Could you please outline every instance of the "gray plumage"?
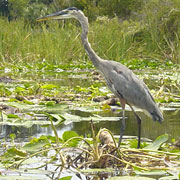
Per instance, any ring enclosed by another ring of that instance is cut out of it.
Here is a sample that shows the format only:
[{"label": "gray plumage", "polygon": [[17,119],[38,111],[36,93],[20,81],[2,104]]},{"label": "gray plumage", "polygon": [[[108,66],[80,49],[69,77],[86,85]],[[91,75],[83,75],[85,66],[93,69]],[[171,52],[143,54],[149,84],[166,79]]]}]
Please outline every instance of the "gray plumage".
[{"label": "gray plumage", "polygon": [[100,69],[103,74],[110,89],[116,96],[125,100],[127,104],[140,108],[148,112],[149,114],[153,119],[153,120],[161,122],[163,119],[162,113],[161,112],[154,100],[147,87],[142,80],[141,80],[130,70],[125,66],[119,63],[112,61],[104,61],[100,68]]},{"label": "gray plumage", "polygon": [[97,67],[104,77],[110,90],[119,98],[122,106],[123,112],[123,117],[122,122],[121,133],[119,141],[119,147],[121,142],[125,127],[125,105],[128,104],[131,108],[134,113],[138,123],[138,147],[140,147],[140,141],[141,123],[141,119],[134,110],[132,106],[135,106],[144,110],[147,111],[154,121],[159,121],[160,123],[163,119],[163,115],[155,102],[146,85],[129,69],[125,66],[120,63],[113,61],[103,59],[98,56],[91,47],[91,46],[88,40],[88,20],[85,16],[82,11],[74,7],[71,7],[53,14],[48,15],[37,19],[37,21],[41,21],[51,19],[64,19],[73,18],[77,19],[80,23],[82,28],[81,39],[82,39],[82,43],[85,49],[93,64]]}]

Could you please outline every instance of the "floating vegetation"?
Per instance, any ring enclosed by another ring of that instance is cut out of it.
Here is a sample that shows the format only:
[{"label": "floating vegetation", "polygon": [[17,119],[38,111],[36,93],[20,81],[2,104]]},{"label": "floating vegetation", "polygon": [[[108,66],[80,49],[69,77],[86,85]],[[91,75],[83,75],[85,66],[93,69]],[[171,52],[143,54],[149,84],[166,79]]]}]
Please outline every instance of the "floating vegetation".
[{"label": "floating vegetation", "polygon": [[[68,131],[64,132],[61,138],[59,137],[55,127],[53,124],[52,118],[50,118],[52,128],[54,132],[55,136],[42,136],[39,138],[34,138],[29,142],[23,144],[10,145],[4,144],[4,152],[0,157],[1,165],[13,171],[23,175],[26,171],[28,174],[41,173],[53,178],[59,179],[64,170],[71,170],[77,174],[84,174],[88,176],[94,176],[98,174],[112,176],[116,174],[123,177],[122,174],[127,176],[142,176],[146,179],[144,176],[158,176],[173,179],[178,179],[180,175],[180,149],[176,148],[169,143],[167,143],[168,135],[160,135],[153,143],[145,142],[141,145],[145,146],[141,149],[132,148],[130,145],[132,140],[127,140],[122,143],[119,150],[116,144],[116,141],[111,132],[107,129],[100,129],[96,135],[94,131],[93,125],[91,122],[92,138],[85,138],[72,131]],[[4,171],[2,172],[0,177],[4,177],[12,173]],[[113,177],[112,180],[117,178]],[[135,140],[137,146],[137,140]]]},{"label": "floating vegetation", "polygon": [[[121,115],[121,107],[119,107],[118,101],[105,86],[99,73],[93,70],[83,70],[78,67],[74,69],[67,71],[67,67],[56,66],[55,67],[45,64],[44,68],[34,69],[30,67],[18,69],[14,66],[13,68],[7,67],[5,73],[0,80],[0,123],[2,140],[0,146],[0,168],[1,174],[0,179],[47,179],[57,179],[63,177],[67,180],[73,177],[77,178],[76,174],[91,177],[102,177],[112,179],[138,179],[142,178],[146,180],[156,177],[160,179],[177,179],[179,175],[179,142],[177,139],[179,136],[179,128],[171,128],[180,125],[178,120],[180,107],[179,98],[179,73],[169,73],[164,71],[161,76],[156,72],[151,72],[141,75],[142,72],[138,72],[139,76],[149,85],[150,89],[156,89],[151,91],[163,110],[166,120],[162,125],[148,125],[152,122],[147,120],[143,126],[146,137],[151,137],[151,130],[153,127],[153,139],[159,135],[164,133],[164,128],[168,134],[170,128],[171,132],[169,136],[165,135],[159,136],[154,142],[144,139],[141,145],[141,149],[136,149],[137,145],[136,137],[125,137],[119,150],[116,145],[117,138],[111,134],[119,134],[119,122]],[[34,126],[42,128],[50,128],[48,133],[44,131],[37,135],[38,128],[27,134],[27,128],[30,132]],[[128,128],[127,134],[130,134],[134,125],[132,120]],[[89,128],[89,121],[93,121],[95,128]],[[129,109],[127,109],[128,120],[132,119]],[[105,127],[108,122],[107,129],[102,129],[99,127]],[[15,130],[8,132],[8,127]],[[15,80],[15,76],[19,76],[19,80]],[[21,128],[26,128],[25,133]],[[92,129],[91,136],[89,130]],[[41,71],[46,72],[44,75]],[[61,131],[62,127],[66,127]],[[132,134],[136,134],[135,130]],[[22,132],[22,136],[18,135]]]}]

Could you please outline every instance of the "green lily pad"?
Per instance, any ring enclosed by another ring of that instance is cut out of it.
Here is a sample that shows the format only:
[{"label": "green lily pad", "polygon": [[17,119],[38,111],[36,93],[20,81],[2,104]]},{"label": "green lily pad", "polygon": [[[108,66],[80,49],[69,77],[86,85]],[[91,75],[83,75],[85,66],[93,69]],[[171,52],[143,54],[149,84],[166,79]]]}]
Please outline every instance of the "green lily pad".
[{"label": "green lily pad", "polygon": [[142,149],[154,150],[158,150],[160,148],[163,143],[167,141],[169,137],[168,134],[163,134],[165,135],[162,135],[156,138],[153,143],[149,145]]}]

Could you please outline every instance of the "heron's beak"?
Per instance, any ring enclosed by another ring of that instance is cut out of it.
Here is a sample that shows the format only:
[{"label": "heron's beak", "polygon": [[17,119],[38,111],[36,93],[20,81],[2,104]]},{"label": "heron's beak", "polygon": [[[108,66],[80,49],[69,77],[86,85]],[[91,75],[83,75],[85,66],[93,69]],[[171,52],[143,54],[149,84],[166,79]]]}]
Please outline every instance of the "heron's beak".
[{"label": "heron's beak", "polygon": [[65,10],[54,13],[51,14],[43,17],[37,18],[36,21],[44,21],[52,19],[64,19],[69,17],[68,14],[69,16],[68,11],[63,11]]}]

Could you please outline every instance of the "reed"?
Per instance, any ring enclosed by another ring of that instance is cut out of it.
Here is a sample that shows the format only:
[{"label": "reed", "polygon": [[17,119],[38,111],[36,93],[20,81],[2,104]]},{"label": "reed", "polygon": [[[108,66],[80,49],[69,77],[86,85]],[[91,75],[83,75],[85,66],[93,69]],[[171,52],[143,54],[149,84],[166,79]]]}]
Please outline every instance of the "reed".
[{"label": "reed", "polygon": [[[73,20],[65,21],[53,21],[46,23],[38,24],[32,27],[32,26],[25,23],[23,19],[17,19],[19,20],[9,22],[5,19],[0,19],[0,30],[0,61],[1,63],[25,64],[30,63],[36,64],[45,61],[51,64],[76,64],[89,62],[88,58],[81,44],[80,38],[81,28],[77,22]],[[176,45],[172,40],[170,43],[166,35],[161,33],[160,34],[156,32],[157,29],[153,23],[149,21],[149,26],[143,25],[139,22],[131,21],[127,21],[119,22],[118,18],[109,19],[106,17],[101,17],[90,24],[89,41],[91,42],[92,46],[99,56],[117,61],[130,61],[133,59],[156,59],[162,62],[168,58],[172,61],[178,62],[179,50],[179,34],[176,32]],[[168,56],[168,51],[173,52],[172,56]]]}]

